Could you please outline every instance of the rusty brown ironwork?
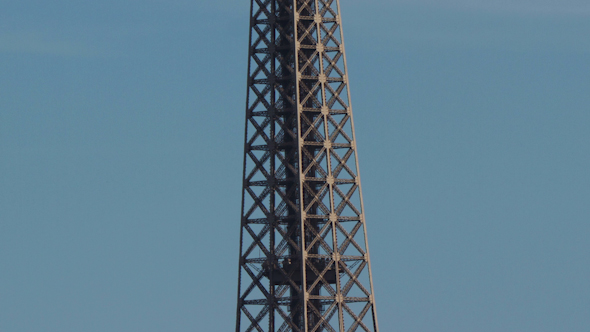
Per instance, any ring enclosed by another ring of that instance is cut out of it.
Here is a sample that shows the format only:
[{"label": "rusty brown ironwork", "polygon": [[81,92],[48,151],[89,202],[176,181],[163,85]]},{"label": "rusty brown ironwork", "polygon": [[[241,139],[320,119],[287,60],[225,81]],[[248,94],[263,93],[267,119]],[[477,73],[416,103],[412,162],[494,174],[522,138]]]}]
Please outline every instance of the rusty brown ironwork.
[{"label": "rusty brown ironwork", "polygon": [[339,4],[338,0],[251,0],[250,32],[242,207],[236,332],[284,332],[355,331],[378,332],[372,281],[348,83]]}]

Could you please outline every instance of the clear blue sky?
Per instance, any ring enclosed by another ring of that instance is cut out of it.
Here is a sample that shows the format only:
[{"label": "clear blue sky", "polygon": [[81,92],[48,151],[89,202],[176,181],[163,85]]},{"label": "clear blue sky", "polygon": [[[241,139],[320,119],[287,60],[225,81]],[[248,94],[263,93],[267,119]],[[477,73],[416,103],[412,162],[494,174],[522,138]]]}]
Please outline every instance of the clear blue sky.
[{"label": "clear blue sky", "polygon": [[[0,0],[0,332],[233,331],[235,318],[249,1],[129,0],[74,1]],[[590,331],[590,2],[571,0],[411,0],[341,1],[379,321],[382,332],[539,332]]]}]

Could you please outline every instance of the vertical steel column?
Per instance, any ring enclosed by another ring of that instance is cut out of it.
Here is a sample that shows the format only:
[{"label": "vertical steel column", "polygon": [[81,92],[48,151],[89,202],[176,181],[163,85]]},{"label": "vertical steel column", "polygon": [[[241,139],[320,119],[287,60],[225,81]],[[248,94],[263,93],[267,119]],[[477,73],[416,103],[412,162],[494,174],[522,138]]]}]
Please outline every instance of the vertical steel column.
[{"label": "vertical steel column", "polygon": [[355,142],[339,6],[338,0],[251,0],[248,80],[244,158],[242,214],[240,239],[239,278],[236,332],[249,331],[283,332],[288,331],[314,332],[325,331],[378,331]]}]

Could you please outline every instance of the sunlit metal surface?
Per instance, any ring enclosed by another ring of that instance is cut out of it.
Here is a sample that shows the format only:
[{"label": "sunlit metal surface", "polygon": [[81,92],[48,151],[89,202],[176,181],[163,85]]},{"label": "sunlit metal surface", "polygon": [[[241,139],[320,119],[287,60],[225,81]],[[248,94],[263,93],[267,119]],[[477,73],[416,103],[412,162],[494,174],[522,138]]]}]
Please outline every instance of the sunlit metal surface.
[{"label": "sunlit metal surface", "polygon": [[242,212],[241,224],[238,298],[236,331],[341,331],[378,331],[362,200],[339,7],[339,2],[334,0],[253,0],[251,9]]}]

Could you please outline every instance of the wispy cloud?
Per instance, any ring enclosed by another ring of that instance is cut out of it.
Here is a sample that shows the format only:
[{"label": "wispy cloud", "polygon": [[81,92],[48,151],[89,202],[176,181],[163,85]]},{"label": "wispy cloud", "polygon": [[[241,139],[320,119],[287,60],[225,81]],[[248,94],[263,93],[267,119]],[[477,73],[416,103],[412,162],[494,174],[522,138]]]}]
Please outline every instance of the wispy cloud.
[{"label": "wispy cloud", "polygon": [[442,8],[461,10],[471,10],[491,12],[532,15],[561,15],[590,16],[590,1],[586,0],[448,0],[444,1],[436,0],[397,0],[393,3],[411,5],[426,6],[434,9],[438,8]]},{"label": "wispy cloud", "polygon": [[107,56],[111,53],[107,50],[91,46],[81,42],[60,38],[51,37],[47,35],[37,32],[12,32],[10,33],[0,33],[0,53],[9,53],[32,54],[49,55],[67,57],[100,57]]},{"label": "wispy cloud", "polygon": [[[506,4],[503,13],[499,13],[494,9],[483,6],[467,8],[460,6],[465,0],[450,0],[439,5],[425,6],[430,0],[418,0],[412,5],[401,3],[408,0],[398,0],[394,3],[378,3],[374,0],[367,0],[374,9],[371,13],[372,24],[370,34],[364,33],[360,39],[367,49],[378,49],[383,51],[389,48],[409,48],[424,47],[442,49],[483,49],[488,50],[586,53],[590,52],[590,22],[587,17],[571,14],[563,9],[557,14],[540,14],[540,9],[527,9],[523,6],[529,2],[522,0],[515,0],[521,7],[511,7],[501,0],[489,0],[495,5]],[[361,12],[352,22],[358,24],[357,29],[361,30],[369,16]],[[539,0],[540,4],[547,4],[545,11],[553,2]],[[475,4],[483,4],[478,0],[473,0]],[[565,1],[573,8],[574,3]]]},{"label": "wispy cloud", "polygon": [[586,53],[590,51],[590,43],[586,37],[576,33],[570,28],[549,30],[538,32],[532,30],[539,27],[531,26],[523,28],[513,24],[489,28],[466,25],[459,28],[441,27],[434,27],[414,28],[408,27],[398,29],[390,33],[388,37],[391,45],[414,47],[426,46],[430,47],[460,49],[482,49],[514,51],[549,51],[582,52]]}]

